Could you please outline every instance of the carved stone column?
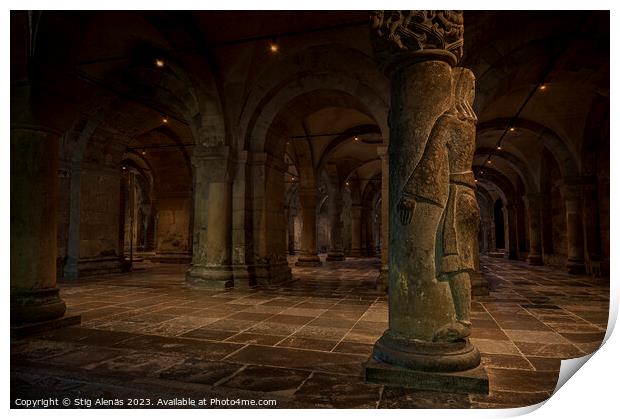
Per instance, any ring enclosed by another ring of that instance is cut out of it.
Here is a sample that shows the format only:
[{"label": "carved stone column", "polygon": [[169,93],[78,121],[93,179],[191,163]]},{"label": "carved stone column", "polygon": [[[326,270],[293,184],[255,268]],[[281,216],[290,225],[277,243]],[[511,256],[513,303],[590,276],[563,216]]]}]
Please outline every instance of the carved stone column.
[{"label": "carved stone column", "polygon": [[321,262],[317,252],[316,233],[316,208],[317,194],[314,189],[303,189],[299,188],[299,196],[302,213],[302,246],[301,253],[296,263],[296,266],[305,267],[321,266]]},{"label": "carved stone column", "polygon": [[362,209],[361,205],[351,204],[351,244],[350,257],[363,257],[363,251],[361,242],[362,228]]},{"label": "carved stone column", "polygon": [[543,265],[541,242],[541,232],[540,225],[542,196],[539,194],[528,194],[525,199],[527,205],[529,224],[529,237],[530,241],[529,246],[529,253],[527,259],[529,265]]},{"label": "carved stone column", "polygon": [[228,147],[221,146],[196,150],[192,160],[195,176],[195,193],[194,244],[192,262],[192,266],[186,274],[186,280],[192,285],[213,288],[224,288],[234,286],[233,269],[231,265],[232,202],[231,167]]},{"label": "carved stone column", "polygon": [[330,237],[330,247],[326,261],[343,261],[345,258],[343,248],[343,227],[342,214],[343,202],[342,189],[340,183],[336,180],[335,182],[331,182],[329,189],[329,203]]},{"label": "carved stone column", "polygon": [[570,274],[585,274],[586,270],[584,256],[584,244],[583,221],[582,205],[583,195],[582,185],[576,180],[571,179],[564,181],[560,188],[562,196],[565,201],[566,215],[567,239],[567,269]]},{"label": "carved stone column", "polygon": [[388,277],[389,267],[389,155],[387,146],[380,146],[376,148],[381,161],[382,166],[381,189],[381,195],[382,199],[381,206],[381,266],[376,288],[381,291],[387,291],[389,279]]},{"label": "carved stone column", "polygon": [[[463,36],[462,12],[438,11],[379,11],[371,14],[373,45],[376,55],[391,78],[389,205],[389,328],[375,344],[372,355],[366,365],[366,380],[384,384],[453,392],[488,392],[488,379],[480,363],[480,354],[467,337],[465,322],[456,312],[469,311],[470,293],[469,277],[457,274],[449,279],[442,278],[442,272],[448,272],[460,255],[445,253],[437,256],[437,245],[450,191],[460,187],[453,182],[447,144],[463,136],[454,129],[461,129],[471,153],[465,161],[473,157],[475,146],[475,127],[470,113],[461,124],[456,114],[462,110],[454,106],[453,68],[462,54]],[[454,181],[469,189],[464,216],[479,218],[473,190],[473,172],[454,177]],[[459,92],[470,109],[473,96],[473,84],[468,92]],[[452,210],[452,216],[461,217]],[[454,280],[460,284],[457,290]]]}]

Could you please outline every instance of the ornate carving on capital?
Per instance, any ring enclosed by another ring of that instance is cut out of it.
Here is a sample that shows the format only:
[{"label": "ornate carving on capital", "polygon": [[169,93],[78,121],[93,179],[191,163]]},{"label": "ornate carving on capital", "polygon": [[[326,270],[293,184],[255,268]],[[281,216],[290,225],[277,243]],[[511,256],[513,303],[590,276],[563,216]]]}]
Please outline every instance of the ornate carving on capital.
[{"label": "ornate carving on capital", "polygon": [[372,11],[370,16],[371,26],[371,39],[376,56],[385,65],[389,67],[411,59],[422,59],[426,56],[442,59],[449,62],[453,67],[461,59],[463,52],[463,40],[464,28],[462,11],[429,11],[416,10],[412,11]]}]

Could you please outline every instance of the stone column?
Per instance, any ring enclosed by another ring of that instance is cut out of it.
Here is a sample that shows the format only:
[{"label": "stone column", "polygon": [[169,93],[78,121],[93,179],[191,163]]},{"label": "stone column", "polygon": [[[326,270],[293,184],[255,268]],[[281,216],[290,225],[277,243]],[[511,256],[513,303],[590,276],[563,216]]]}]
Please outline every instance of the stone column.
[{"label": "stone column", "polygon": [[381,266],[379,275],[376,286],[377,290],[383,291],[387,291],[389,279],[388,277],[389,267],[389,155],[387,146],[379,146],[376,151],[381,159],[382,168],[381,181],[381,195],[382,199],[381,206]]},{"label": "stone column", "polygon": [[350,257],[362,257],[363,255],[361,240],[362,216],[362,209],[361,205],[353,204],[351,206],[351,244]]},{"label": "stone column", "polygon": [[297,209],[289,208],[287,221],[288,225],[288,232],[287,230],[288,238],[288,251],[289,255],[295,255],[295,225],[294,220],[297,213]]},{"label": "stone column", "polygon": [[543,265],[541,242],[541,231],[540,227],[542,195],[538,194],[528,194],[525,198],[528,212],[529,226],[529,237],[530,241],[529,246],[530,247],[527,259],[528,264],[533,265]]},{"label": "stone column", "polygon": [[[390,238],[389,261],[389,328],[375,344],[372,355],[365,367],[366,380],[391,385],[450,392],[488,392],[488,379],[480,362],[480,354],[466,336],[456,331],[453,338],[442,335],[446,326],[457,321],[457,303],[452,292],[452,283],[441,278],[436,258],[438,237],[451,186],[447,142],[459,135],[454,130],[459,123],[454,115],[452,69],[462,54],[463,30],[462,12],[438,11],[379,11],[371,14],[373,48],[391,80],[390,140],[389,229]],[[458,300],[459,310],[469,309],[470,294],[468,277]],[[475,128],[472,123],[466,129],[471,138],[475,142]],[[469,144],[472,156],[475,144]],[[448,262],[441,253],[441,263]],[[463,94],[472,95],[473,89],[469,91]]]},{"label": "stone column", "polygon": [[299,188],[299,196],[302,213],[302,246],[301,253],[296,263],[296,266],[305,267],[321,266],[321,261],[317,254],[316,233],[316,202],[317,194],[314,189],[305,189]]},{"label": "stone column", "polygon": [[192,163],[194,167],[195,184],[194,244],[192,262],[192,266],[186,274],[186,280],[192,285],[213,288],[226,288],[234,285],[231,261],[232,205],[232,188],[230,172],[231,168],[229,150],[227,146],[197,149],[192,157]]},{"label": "stone column", "polygon": [[343,224],[342,217],[343,199],[341,186],[339,182],[334,182],[330,186],[328,208],[329,212],[330,226],[330,239],[331,237],[330,249],[327,256],[327,261],[343,261],[345,258],[343,248]]},{"label": "stone column", "polygon": [[506,253],[506,257],[511,260],[518,260],[519,258],[518,248],[517,225],[517,220],[516,207],[513,202],[508,204],[505,209],[505,216],[507,221],[508,231],[507,243],[506,243],[508,252]]},{"label": "stone column", "polygon": [[584,256],[584,242],[583,223],[582,204],[583,196],[582,185],[578,183],[578,180],[565,180],[560,188],[562,196],[565,201],[566,215],[567,239],[567,269],[569,274],[585,274],[586,270]]},{"label": "stone column", "polygon": [[588,274],[595,276],[599,276],[603,275],[601,264],[602,260],[602,250],[600,232],[599,203],[597,179],[591,177],[584,185],[584,204],[583,217],[585,225],[586,240],[585,241],[587,247],[588,265]]},{"label": "stone column", "polygon": [[11,325],[48,321],[62,317],[66,309],[65,302],[59,297],[59,290],[56,286],[56,267],[57,227],[55,218],[58,198],[58,135],[38,128],[11,128],[10,139],[10,154],[11,158],[10,171],[10,245]]}]

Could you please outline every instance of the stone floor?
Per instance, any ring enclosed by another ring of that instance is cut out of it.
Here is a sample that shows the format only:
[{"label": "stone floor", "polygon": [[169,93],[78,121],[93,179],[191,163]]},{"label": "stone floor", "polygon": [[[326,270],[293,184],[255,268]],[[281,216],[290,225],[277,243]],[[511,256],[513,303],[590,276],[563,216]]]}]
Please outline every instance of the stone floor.
[{"label": "stone floor", "polygon": [[609,289],[605,280],[571,276],[547,267],[530,267],[523,263],[483,257],[484,273],[491,283],[491,296],[473,299],[472,308],[473,327],[472,342],[480,349],[490,382],[489,396],[416,391],[364,383],[362,364],[371,352],[372,345],[387,327],[387,297],[373,290],[379,262],[373,259],[353,259],[316,268],[292,268],[296,281],[275,287],[221,291],[197,290],[184,285],[183,274],[186,266],[142,263],[134,272],[59,286],[71,313],[82,314],[82,324],[11,343],[11,399],[52,397],[122,399],[138,399],[142,406],[176,398],[213,399],[276,400],[277,407],[344,408],[494,408],[524,406],[546,400],[555,388],[561,359],[582,356],[596,349],[604,337],[608,315]]}]

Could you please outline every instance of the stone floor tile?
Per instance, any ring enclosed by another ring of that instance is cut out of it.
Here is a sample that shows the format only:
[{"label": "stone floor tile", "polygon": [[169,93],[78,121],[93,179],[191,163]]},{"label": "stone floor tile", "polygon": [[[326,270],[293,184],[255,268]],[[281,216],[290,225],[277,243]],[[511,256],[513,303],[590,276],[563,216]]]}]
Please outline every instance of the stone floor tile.
[{"label": "stone floor tile", "polygon": [[360,377],[355,377],[337,376],[319,373],[314,373],[301,387],[295,394],[295,397],[302,400],[311,402],[316,408],[377,408],[381,387],[380,385],[364,383]]}]

